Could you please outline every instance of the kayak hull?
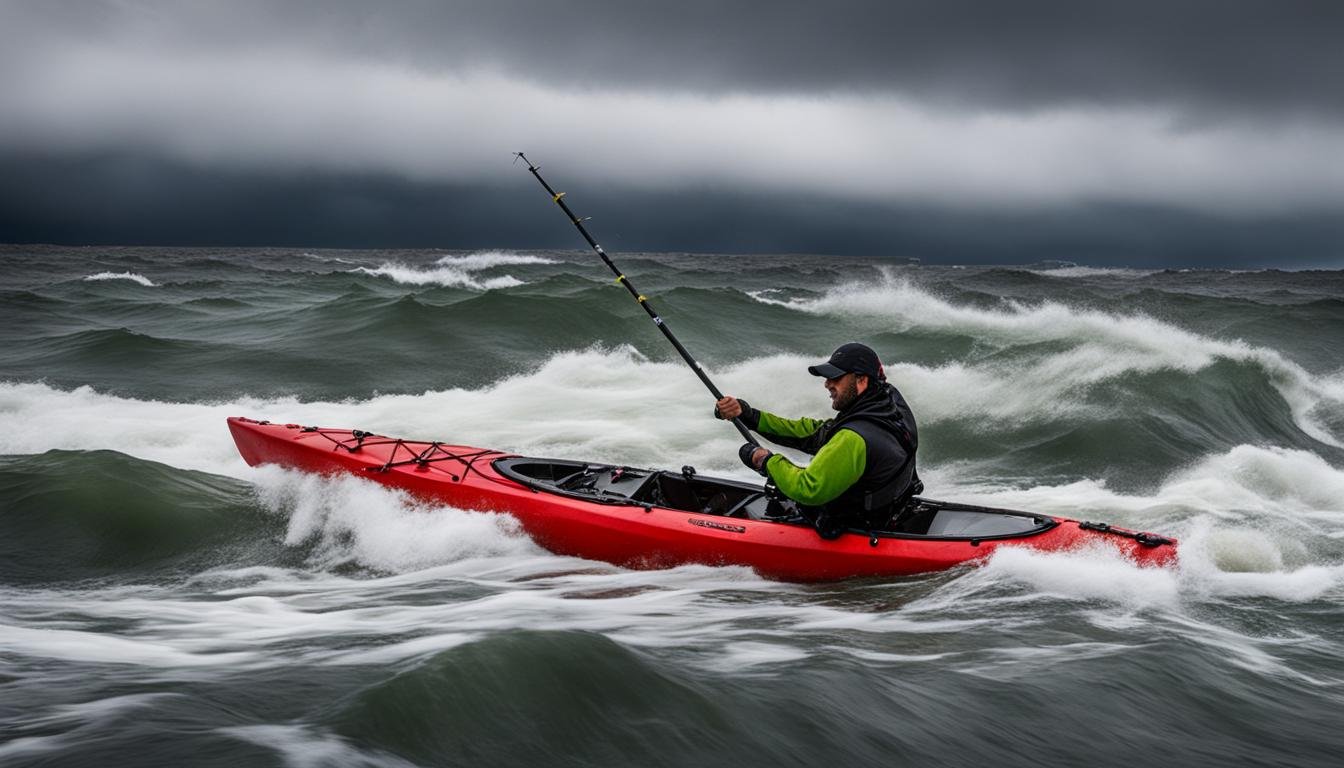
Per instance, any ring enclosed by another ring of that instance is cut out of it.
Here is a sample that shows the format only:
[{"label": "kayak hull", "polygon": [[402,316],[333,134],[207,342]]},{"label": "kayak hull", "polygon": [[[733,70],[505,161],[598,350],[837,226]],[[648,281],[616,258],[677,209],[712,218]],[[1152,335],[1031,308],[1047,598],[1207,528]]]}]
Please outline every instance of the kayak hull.
[{"label": "kayak hull", "polygon": [[1137,542],[1132,531],[1116,528],[1093,531],[1066,517],[1038,515],[1034,519],[1045,522],[1045,529],[1020,536],[946,537],[848,532],[833,540],[822,540],[810,526],[774,521],[721,516],[634,502],[604,503],[540,491],[500,472],[493,463],[515,455],[467,446],[391,439],[354,430],[321,429],[232,417],[227,422],[241,456],[250,465],[272,464],[320,474],[354,474],[424,499],[464,509],[505,513],[516,518],[525,532],[541,546],[553,552],[643,569],[692,564],[749,566],[765,577],[793,581],[820,581],[859,577],[890,577],[932,572],[984,560],[1001,546],[1024,546],[1049,552],[1100,544],[1116,547],[1140,565],[1167,566],[1176,563],[1176,543],[1158,536],[1159,544]]}]

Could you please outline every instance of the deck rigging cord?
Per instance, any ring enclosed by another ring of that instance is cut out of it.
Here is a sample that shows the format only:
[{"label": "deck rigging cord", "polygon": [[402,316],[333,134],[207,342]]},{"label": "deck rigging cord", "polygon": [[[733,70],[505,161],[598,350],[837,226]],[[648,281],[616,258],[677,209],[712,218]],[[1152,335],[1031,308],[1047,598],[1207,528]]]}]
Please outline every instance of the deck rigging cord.
[{"label": "deck rigging cord", "polygon": [[[457,473],[446,470],[453,482],[461,482],[469,472],[473,472],[488,481],[501,482],[495,478],[482,472],[475,465],[478,460],[488,456],[505,456],[502,452],[489,449],[470,449],[463,453],[456,453],[449,449],[457,447],[438,442],[427,443],[387,437],[360,430],[325,429],[315,426],[298,427],[302,433],[314,433],[332,443],[332,450],[338,452],[343,450],[350,454],[359,453],[365,447],[391,445],[392,449],[383,465],[363,467],[366,472],[385,473],[394,468],[411,465],[423,470],[436,463],[449,461],[458,463],[463,468]],[[406,453],[406,458],[398,459],[399,453]],[[268,420],[257,424],[270,424]]]},{"label": "deck rigging cord", "polygon": [[[582,223],[585,219],[576,216],[564,201],[565,192],[557,193],[540,175],[538,166],[534,164],[521,152],[515,152],[515,157],[527,163],[528,169],[562,210],[592,248],[616,276],[616,282],[623,285],[636,300],[717,401],[725,396],[714,384],[696,361],[672,332],[665,322],[650,304],[646,296],[638,291],[586,229]],[[739,417],[732,419],[733,424],[747,442],[759,447],[759,444]]]}]

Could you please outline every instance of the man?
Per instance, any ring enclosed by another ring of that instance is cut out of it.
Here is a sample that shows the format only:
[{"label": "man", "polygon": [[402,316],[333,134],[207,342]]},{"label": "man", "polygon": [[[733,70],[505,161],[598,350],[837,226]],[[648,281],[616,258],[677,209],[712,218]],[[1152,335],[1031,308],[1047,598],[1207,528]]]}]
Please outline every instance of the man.
[{"label": "man", "polygon": [[813,521],[821,536],[832,539],[851,527],[874,529],[881,527],[905,507],[911,497],[923,490],[914,465],[919,436],[913,414],[899,391],[887,381],[876,352],[864,345],[850,342],[837,348],[827,362],[807,368],[810,373],[824,378],[836,416],[826,421],[807,418],[787,419],[753,408],[745,401],[728,396],[716,402],[715,415],[723,419],[742,418],[746,426],[774,443],[815,455],[806,467],[798,467],[785,457],[746,442],[738,452],[743,463],[772,480],[781,493],[804,506],[814,508]]}]

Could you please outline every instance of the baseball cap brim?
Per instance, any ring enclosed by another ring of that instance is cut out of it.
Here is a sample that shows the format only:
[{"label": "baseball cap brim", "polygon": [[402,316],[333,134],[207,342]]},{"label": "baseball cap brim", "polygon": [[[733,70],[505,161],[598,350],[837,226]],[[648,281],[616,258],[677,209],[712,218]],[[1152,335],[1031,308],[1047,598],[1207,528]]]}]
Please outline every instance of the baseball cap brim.
[{"label": "baseball cap brim", "polygon": [[808,372],[813,375],[831,379],[845,375],[847,372],[832,364],[828,362],[808,367]]}]

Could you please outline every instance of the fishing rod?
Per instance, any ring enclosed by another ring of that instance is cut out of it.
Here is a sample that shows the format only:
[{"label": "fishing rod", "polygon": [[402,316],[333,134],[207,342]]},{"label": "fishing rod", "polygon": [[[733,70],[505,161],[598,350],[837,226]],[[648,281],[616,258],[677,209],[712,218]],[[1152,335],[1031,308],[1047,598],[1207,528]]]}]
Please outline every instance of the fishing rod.
[{"label": "fishing rod", "polygon": [[[540,175],[538,166],[534,164],[520,151],[514,155],[528,164],[528,169],[562,210],[592,248],[616,276],[616,282],[622,284],[636,300],[684,360],[718,401],[724,396],[653,308],[645,296],[637,290],[585,228],[582,219],[575,215],[564,201],[565,192],[557,193]],[[759,447],[759,444],[738,416],[731,421],[746,441]]]}]

